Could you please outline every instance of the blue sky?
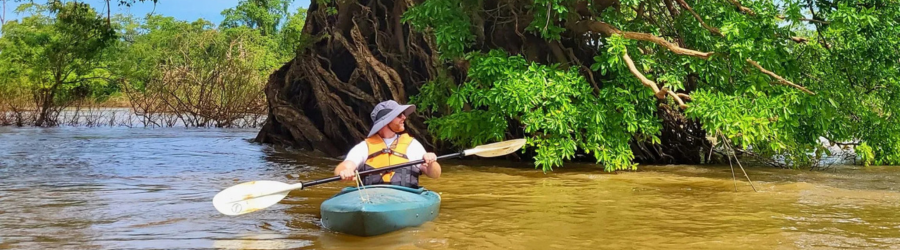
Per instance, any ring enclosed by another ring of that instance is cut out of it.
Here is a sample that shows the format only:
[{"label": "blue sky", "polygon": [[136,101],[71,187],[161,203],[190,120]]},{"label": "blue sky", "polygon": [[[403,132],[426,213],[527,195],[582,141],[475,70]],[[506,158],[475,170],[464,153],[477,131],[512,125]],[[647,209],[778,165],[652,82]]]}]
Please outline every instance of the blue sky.
[{"label": "blue sky", "polygon": [[[152,2],[140,3],[136,3],[130,7],[113,5],[111,7],[111,11],[113,15],[120,13],[126,14],[129,13],[137,17],[142,17],[148,13],[152,13],[167,16],[171,16],[181,20],[192,21],[202,18],[210,21],[216,24],[220,23],[223,18],[220,13],[226,9],[235,7],[241,0],[159,0],[155,6]],[[22,3],[17,3],[12,0],[7,0],[6,7],[6,21],[20,18],[14,12],[15,8]],[[90,4],[99,12],[106,13],[106,0],[81,0]],[[300,7],[308,8],[311,0],[294,0],[290,8],[292,11]],[[37,3],[45,3],[45,0],[33,0]]]}]

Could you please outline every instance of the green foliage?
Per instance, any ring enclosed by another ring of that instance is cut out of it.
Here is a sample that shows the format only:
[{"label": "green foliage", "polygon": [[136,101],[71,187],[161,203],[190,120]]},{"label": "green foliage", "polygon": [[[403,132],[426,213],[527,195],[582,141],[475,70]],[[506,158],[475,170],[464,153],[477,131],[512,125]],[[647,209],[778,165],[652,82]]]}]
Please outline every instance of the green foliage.
[{"label": "green foliage", "polygon": [[401,22],[408,23],[420,32],[433,33],[440,55],[442,59],[450,59],[460,57],[463,55],[465,49],[474,41],[475,37],[470,29],[471,25],[469,16],[464,12],[463,1],[449,0],[428,0],[423,3],[412,7],[404,13]]},{"label": "green foliage", "polygon": [[[599,95],[594,95],[591,87],[576,69],[560,70],[555,64],[550,66],[527,62],[520,56],[510,56],[499,50],[493,50],[486,54],[472,53],[467,58],[472,65],[468,73],[470,80],[454,90],[447,102],[451,110],[450,115],[428,120],[429,128],[439,138],[452,141],[462,147],[469,147],[490,141],[502,140],[508,129],[521,129],[510,125],[509,120],[522,124],[521,131],[529,135],[528,145],[534,148],[536,165],[546,171],[561,165],[563,160],[571,159],[578,150],[593,154],[599,162],[604,164],[607,170],[632,169],[636,166],[630,161],[634,158],[628,146],[628,140],[639,134],[647,135],[646,140],[659,140],[653,136],[659,127],[655,126],[654,105],[652,101],[636,101],[652,95],[643,89],[625,85],[609,85],[600,90]],[[423,89],[438,88],[439,81],[427,84]]]},{"label": "green foliage", "polygon": [[[243,1],[235,8],[229,10],[222,28],[201,18],[193,22],[179,21],[172,17],[148,15],[143,18],[117,15],[107,20],[107,15],[97,13],[85,3],[66,3],[50,0],[47,5],[24,3],[17,10],[24,18],[6,23],[0,40],[0,98],[4,99],[2,113],[9,107],[18,110],[32,110],[36,103],[41,109],[41,115],[52,122],[54,115],[51,111],[77,100],[86,99],[101,102],[111,95],[121,95],[119,91],[127,91],[132,102],[140,101],[144,113],[151,106],[168,111],[184,112],[200,117],[191,122],[203,127],[206,116],[225,126],[237,116],[231,113],[263,112],[264,100],[261,90],[269,74],[292,58],[296,49],[306,41],[301,32],[307,12],[300,7],[293,14],[285,10],[291,1]],[[149,105],[148,98],[164,104]],[[144,0],[131,0],[122,3],[129,4]]]},{"label": "green foliage", "polygon": [[534,32],[546,39],[555,40],[559,40],[562,32],[566,31],[566,29],[555,24],[558,21],[564,22],[566,20],[569,10],[566,5],[576,2],[573,0],[535,0],[531,7],[531,12],[535,15],[531,22],[526,28],[526,31]]},{"label": "green foliage", "polygon": [[419,112],[430,112],[435,113],[440,111],[444,112],[450,109],[447,105],[449,96],[451,95],[455,85],[452,80],[446,76],[446,71],[441,71],[442,76],[423,85],[419,90],[419,94],[410,97],[410,103],[417,105]]},{"label": "green foliage", "polygon": [[293,0],[241,0],[236,7],[227,9],[222,12],[224,19],[219,27],[226,31],[237,28],[250,29],[259,32],[262,37],[266,37],[267,46],[272,54],[267,63],[271,65],[282,64],[294,57],[296,49],[301,45],[304,38],[301,32],[306,18],[306,12],[305,8],[298,8],[294,13],[288,9]]},{"label": "green foliage", "polygon": [[[106,89],[108,82],[103,80],[110,75],[104,68],[103,52],[116,38],[115,32],[107,26],[105,20],[86,4],[80,3],[51,1],[49,5],[23,4],[16,11],[23,14],[30,11],[31,15],[19,20],[7,22],[3,27],[3,35],[0,39],[0,62],[3,62],[4,81],[0,81],[0,87],[7,93],[20,93],[24,90],[31,92],[40,110],[40,115],[36,123],[40,126],[47,122],[54,122],[48,111],[51,107],[89,96],[96,89]],[[9,96],[3,98],[24,98],[21,96]],[[52,15],[45,15],[48,11]]]},{"label": "green foliage", "polygon": [[861,161],[862,161],[863,165],[867,167],[871,165],[875,162],[875,156],[872,147],[871,147],[866,143],[864,142],[855,147],[855,150]]},{"label": "green foliage", "polygon": [[282,24],[290,17],[288,7],[293,0],[241,0],[235,8],[230,8],[221,12],[224,17],[221,26],[226,29],[237,27],[247,27],[257,30],[264,36],[271,35],[275,35]]},{"label": "green foliage", "polygon": [[281,53],[281,58],[289,60],[293,58],[297,50],[301,49],[307,45],[308,39],[303,35],[302,30],[305,24],[305,21],[307,17],[307,12],[305,8],[300,7],[294,13],[289,15],[286,23],[282,27],[279,34],[279,46],[277,51]]}]

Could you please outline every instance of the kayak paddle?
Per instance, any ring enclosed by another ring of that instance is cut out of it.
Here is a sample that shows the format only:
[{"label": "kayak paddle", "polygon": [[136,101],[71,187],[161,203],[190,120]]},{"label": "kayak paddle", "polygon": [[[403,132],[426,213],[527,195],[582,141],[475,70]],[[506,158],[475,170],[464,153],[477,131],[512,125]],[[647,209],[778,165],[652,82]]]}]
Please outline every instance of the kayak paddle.
[{"label": "kayak paddle", "polygon": [[[301,183],[290,184],[274,181],[252,181],[239,184],[228,188],[218,193],[213,199],[213,206],[221,213],[227,215],[239,215],[254,212],[268,207],[277,203],[287,196],[290,191],[316,185],[341,180],[340,175],[328,178]],[[483,145],[457,153],[440,156],[436,159],[441,159],[474,155],[485,157],[495,157],[510,154],[520,149],[526,143],[526,139],[516,139]],[[360,177],[371,174],[424,163],[424,159],[418,160],[386,167],[362,171],[358,173]]]}]

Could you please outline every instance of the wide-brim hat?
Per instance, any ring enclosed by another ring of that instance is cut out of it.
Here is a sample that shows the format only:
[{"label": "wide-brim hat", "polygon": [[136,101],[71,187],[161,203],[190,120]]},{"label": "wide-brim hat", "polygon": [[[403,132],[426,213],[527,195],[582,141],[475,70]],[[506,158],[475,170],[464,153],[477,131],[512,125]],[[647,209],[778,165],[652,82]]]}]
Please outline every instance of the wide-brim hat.
[{"label": "wide-brim hat", "polygon": [[402,113],[408,116],[416,110],[416,105],[401,105],[391,99],[377,104],[374,108],[371,114],[371,118],[373,121],[373,125],[366,137],[370,137],[375,134]]}]

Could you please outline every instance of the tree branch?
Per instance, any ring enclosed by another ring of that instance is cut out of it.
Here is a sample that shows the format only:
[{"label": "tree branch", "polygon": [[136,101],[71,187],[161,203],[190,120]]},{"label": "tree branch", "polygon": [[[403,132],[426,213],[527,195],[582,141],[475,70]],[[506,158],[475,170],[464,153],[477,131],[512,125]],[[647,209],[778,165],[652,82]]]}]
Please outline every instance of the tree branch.
[{"label": "tree branch", "polygon": [[66,84],[79,83],[90,80],[103,79],[101,80],[112,81],[115,79],[109,77],[105,77],[99,76],[101,77],[88,77],[77,79],[78,80],[68,81],[62,82],[62,84]]},{"label": "tree branch", "polygon": [[731,4],[735,5],[740,11],[752,16],[753,16],[757,15],[750,9],[741,5],[737,0],[728,0]]},{"label": "tree branch", "polygon": [[632,74],[633,74],[640,80],[642,84],[652,89],[655,94],[660,92],[657,84],[647,78],[640,72],[639,72],[630,56],[628,55],[627,50],[623,54],[623,58]]},{"label": "tree branch", "polygon": [[667,8],[673,19],[680,14],[675,8],[671,2],[671,0],[665,0],[663,1]]},{"label": "tree branch", "polygon": [[714,34],[718,35],[719,36],[724,37],[724,35],[722,34],[718,28],[707,25],[702,19],[699,14],[698,14],[683,0],[676,0],[682,7],[683,8],[690,12],[701,25],[701,26],[705,28]]},{"label": "tree branch", "polygon": [[111,15],[110,0],[108,0],[106,1],[107,5],[107,25],[108,27],[106,28],[111,28]]},{"label": "tree branch", "polygon": [[679,103],[679,107],[683,109],[687,109],[687,106],[679,96],[666,88],[660,90],[657,84],[651,80],[645,77],[636,67],[632,59],[628,54],[626,49],[623,54],[623,58],[632,74],[633,74],[640,80],[642,84],[650,88],[654,92],[656,97],[661,100],[664,100],[667,94],[671,96]]},{"label": "tree branch", "polygon": [[790,39],[797,43],[804,43],[808,41],[808,39],[801,37],[795,37],[797,36],[793,37]]},{"label": "tree branch", "polygon": [[815,93],[807,89],[806,88],[793,83],[770,71],[765,69],[762,67],[756,62],[751,59],[748,58],[746,61],[757,68],[758,69],[762,72],[778,80],[779,83],[796,88],[811,95],[816,95]]},{"label": "tree branch", "polygon": [[680,96],[684,94],[677,94],[674,92],[670,90],[667,90],[668,95],[672,97],[678,103],[680,108],[683,110],[687,109],[687,106],[681,98]]},{"label": "tree branch", "polygon": [[2,11],[4,12],[0,13],[0,27],[1,29],[4,23],[5,23],[6,7],[6,0],[2,0],[2,6],[3,4]]},{"label": "tree branch", "polygon": [[691,56],[707,60],[714,52],[702,52],[683,48],[662,38],[646,33],[622,31],[604,22],[589,20],[583,20],[578,22],[571,28],[576,32],[582,33],[591,32],[600,33],[606,36],[611,36],[614,34],[618,34],[625,38],[629,39],[646,41],[655,43],[666,48],[676,54]]},{"label": "tree branch", "polygon": [[[831,46],[830,46],[825,38],[822,34],[820,25],[815,25],[817,34],[821,44],[829,51],[831,50]],[[813,18],[817,18],[818,16],[815,10],[815,8],[813,8],[813,3],[811,0],[807,0],[807,3]]]},{"label": "tree branch", "polygon": [[[813,23],[826,24],[826,25],[831,23],[828,21],[814,19],[804,18],[800,18],[799,20]],[[782,20],[784,20],[787,18],[783,15],[778,15],[776,17]]]}]

